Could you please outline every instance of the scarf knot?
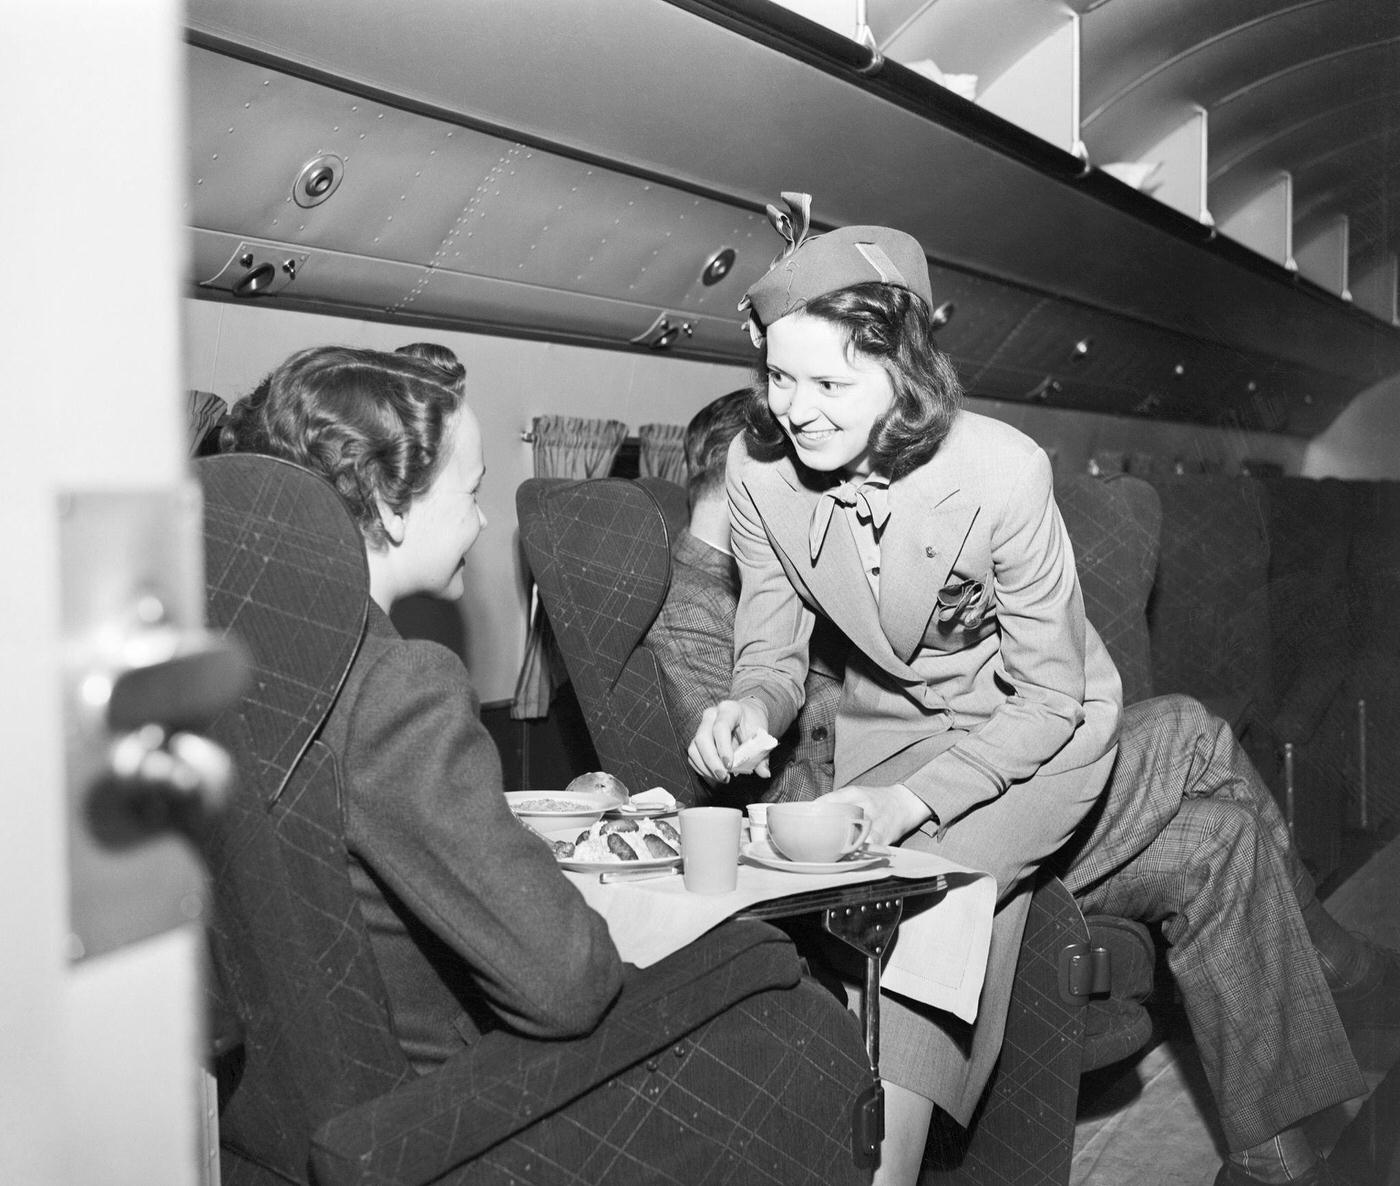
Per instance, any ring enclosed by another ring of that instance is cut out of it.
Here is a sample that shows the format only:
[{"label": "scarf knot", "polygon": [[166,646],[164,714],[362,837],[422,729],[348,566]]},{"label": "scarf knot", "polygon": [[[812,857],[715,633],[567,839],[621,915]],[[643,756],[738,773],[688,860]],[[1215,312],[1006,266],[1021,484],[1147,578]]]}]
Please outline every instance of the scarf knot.
[{"label": "scarf knot", "polygon": [[809,532],[810,559],[815,563],[820,553],[836,506],[853,507],[860,522],[870,524],[877,533],[883,529],[889,517],[888,486],[881,479],[860,481],[848,480],[823,492],[814,509]]}]

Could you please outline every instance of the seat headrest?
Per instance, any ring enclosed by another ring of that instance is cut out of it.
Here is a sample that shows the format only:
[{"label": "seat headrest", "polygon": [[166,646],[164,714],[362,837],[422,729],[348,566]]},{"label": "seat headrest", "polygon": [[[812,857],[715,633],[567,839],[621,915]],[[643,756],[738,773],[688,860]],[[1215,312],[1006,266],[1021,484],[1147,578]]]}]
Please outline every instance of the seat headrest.
[{"label": "seat headrest", "polygon": [[[670,543],[665,519],[654,495],[637,482],[618,478],[586,480],[529,479],[516,491],[520,526],[535,578],[546,596],[556,593],[569,614],[574,636],[588,639],[588,656],[605,688],[611,688],[664,603],[670,580]],[[563,647],[563,623],[554,623]]]},{"label": "seat headrest", "polygon": [[369,585],[363,538],[341,498],[330,484],[306,469],[279,459],[249,453],[200,458],[194,465],[204,493],[206,611],[209,625],[236,633],[253,656],[253,683],[238,705],[223,715],[211,730],[232,750],[243,777],[253,779],[266,803],[276,800],[329,712],[360,643],[367,616]]}]

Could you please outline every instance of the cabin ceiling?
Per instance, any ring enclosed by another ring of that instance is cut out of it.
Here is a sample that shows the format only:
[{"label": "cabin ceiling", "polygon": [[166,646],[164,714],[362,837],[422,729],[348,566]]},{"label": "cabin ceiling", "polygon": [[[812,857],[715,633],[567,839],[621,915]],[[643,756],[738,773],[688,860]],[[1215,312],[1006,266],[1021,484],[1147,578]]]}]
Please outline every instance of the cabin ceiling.
[{"label": "cabin ceiling", "polygon": [[819,226],[887,222],[918,235],[949,318],[939,335],[973,395],[1309,436],[1323,430],[1358,392],[1400,372],[1395,259],[1400,250],[1400,5],[1394,0],[950,0],[690,0],[190,0],[187,10],[190,292],[220,299],[746,363],[754,357],[735,306],[779,245],[762,211],[783,190],[809,190]]}]

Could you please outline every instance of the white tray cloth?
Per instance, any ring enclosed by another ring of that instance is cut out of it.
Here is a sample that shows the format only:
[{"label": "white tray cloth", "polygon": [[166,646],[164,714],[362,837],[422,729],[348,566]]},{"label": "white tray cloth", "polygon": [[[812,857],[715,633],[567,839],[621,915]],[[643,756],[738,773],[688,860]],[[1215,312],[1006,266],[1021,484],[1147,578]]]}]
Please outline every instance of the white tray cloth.
[{"label": "white tray cloth", "polygon": [[946,873],[973,874],[973,881],[952,886],[941,899],[911,898],[905,901],[903,919],[881,975],[882,988],[949,1011],[969,1022],[975,1020],[988,954],[996,890],[993,878],[932,854],[871,845],[890,857],[890,865],[837,874],[788,873],[740,863],[736,890],[718,896],[688,893],[680,876],[600,885],[597,873],[564,872],[592,908],[604,917],[623,960],[644,968],[679,949],[729,917],[765,901],[815,890],[897,877],[920,878]]}]

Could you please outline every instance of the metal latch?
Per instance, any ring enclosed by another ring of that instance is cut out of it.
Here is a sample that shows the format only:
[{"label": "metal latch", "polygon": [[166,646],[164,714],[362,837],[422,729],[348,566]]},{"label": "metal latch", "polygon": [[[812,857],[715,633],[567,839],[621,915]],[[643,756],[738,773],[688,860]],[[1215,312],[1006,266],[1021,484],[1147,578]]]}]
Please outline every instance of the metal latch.
[{"label": "metal latch", "polygon": [[668,350],[682,337],[689,338],[693,336],[693,327],[691,322],[682,320],[678,314],[664,312],[657,315],[649,327],[641,334],[631,339],[632,344],[643,345],[653,350],[663,351]]},{"label": "metal latch", "polygon": [[1061,999],[1068,1004],[1079,1004],[1091,996],[1103,996],[1109,993],[1111,981],[1111,952],[1105,947],[1091,947],[1086,943],[1075,943],[1062,948],[1058,958],[1058,983]]}]

